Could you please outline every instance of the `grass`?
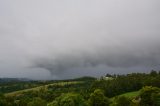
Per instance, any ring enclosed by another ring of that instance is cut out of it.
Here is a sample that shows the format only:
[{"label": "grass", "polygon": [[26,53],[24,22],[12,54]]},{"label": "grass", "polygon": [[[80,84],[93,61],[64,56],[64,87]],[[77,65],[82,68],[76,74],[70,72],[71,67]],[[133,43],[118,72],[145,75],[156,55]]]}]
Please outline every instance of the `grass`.
[{"label": "grass", "polygon": [[135,92],[130,92],[119,95],[120,96],[125,96],[131,98],[138,96],[139,92],[140,91],[133,91]]},{"label": "grass", "polygon": [[[128,92],[117,96],[124,96],[128,98],[133,98],[139,95],[140,91],[135,91],[131,92]],[[111,98],[112,101],[115,97],[112,97],[114,98]]]},{"label": "grass", "polygon": [[26,89],[12,92],[10,93],[6,93],[5,96],[13,96],[20,95],[25,92],[34,91],[39,91],[41,89],[47,89],[49,85],[50,86],[55,85],[63,86],[69,84],[76,84],[83,83],[83,81],[71,81],[69,82],[59,82],[51,84],[46,85],[33,88]]}]

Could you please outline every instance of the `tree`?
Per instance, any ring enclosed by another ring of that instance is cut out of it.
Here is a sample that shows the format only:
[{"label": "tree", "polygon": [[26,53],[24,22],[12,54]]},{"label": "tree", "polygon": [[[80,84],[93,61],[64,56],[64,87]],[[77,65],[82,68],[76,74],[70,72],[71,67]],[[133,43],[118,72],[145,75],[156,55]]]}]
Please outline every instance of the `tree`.
[{"label": "tree", "polygon": [[156,95],[160,93],[160,89],[156,87],[148,86],[145,87],[143,87],[140,92],[141,101],[140,102],[141,105],[145,105],[146,106],[146,105],[151,106],[153,106],[155,102],[158,102],[159,101],[158,97],[159,99],[159,95]]},{"label": "tree", "polygon": [[47,105],[48,106],[86,106],[85,102],[82,96],[78,94],[74,93],[66,93],[68,94],[63,94],[55,99],[55,100]]},{"label": "tree", "polygon": [[28,97],[24,97],[19,100],[14,100],[14,102],[16,105],[17,106],[27,106],[28,105],[28,101],[29,103],[32,99]]},{"label": "tree", "polygon": [[29,102],[27,106],[47,106],[47,105],[46,101],[38,97],[36,98],[34,98],[33,101]]},{"label": "tree", "polygon": [[157,71],[153,70],[151,70],[150,75],[154,77],[158,75]]},{"label": "tree", "polygon": [[104,76],[108,77],[112,77],[112,75],[108,73]]},{"label": "tree", "polygon": [[5,99],[4,95],[0,93],[0,106],[7,106],[7,101]]},{"label": "tree", "polygon": [[112,104],[112,106],[130,106],[131,104],[131,100],[128,98],[124,96],[119,96],[115,98]]},{"label": "tree", "polygon": [[88,101],[89,106],[109,106],[110,103],[108,98],[104,96],[104,94],[102,90],[100,89],[96,89],[93,93],[92,92]]},{"label": "tree", "polygon": [[160,93],[153,93],[151,96],[151,100],[153,101],[153,105],[156,106],[160,106]]}]

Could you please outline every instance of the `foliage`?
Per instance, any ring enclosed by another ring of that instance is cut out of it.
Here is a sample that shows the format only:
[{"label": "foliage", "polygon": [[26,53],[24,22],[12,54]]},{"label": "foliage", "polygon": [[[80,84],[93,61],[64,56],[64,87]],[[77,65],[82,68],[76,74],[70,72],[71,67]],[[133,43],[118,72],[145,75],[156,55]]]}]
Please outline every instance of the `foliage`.
[{"label": "foliage", "polygon": [[116,96],[111,106],[130,106],[131,104],[131,100],[128,98],[124,96],[118,96],[117,98]]},{"label": "foliage", "polygon": [[93,93],[92,92],[88,101],[89,106],[109,106],[110,102],[108,98],[104,96],[104,94],[102,90],[98,89],[96,89]]},{"label": "foliage", "polygon": [[3,94],[0,94],[0,106],[6,106],[7,104],[7,102]]},{"label": "foliage", "polygon": [[153,93],[151,96],[151,100],[153,101],[153,105],[156,106],[160,106],[160,92],[158,93]]},{"label": "foliage", "polygon": [[8,93],[21,90],[32,88],[45,85],[48,84],[53,83],[53,81],[46,81],[48,82],[44,81],[29,81],[31,80],[27,81],[20,81],[22,80],[18,81],[20,80],[16,81],[18,80],[13,80],[13,82],[10,78],[10,81],[3,81],[1,78],[0,81],[1,79],[0,84],[0,92],[3,93]]},{"label": "foliage", "polygon": [[42,98],[35,98],[30,102],[29,102],[27,106],[47,106],[47,105],[46,101],[41,99]]},{"label": "foliage", "polygon": [[156,105],[154,106],[159,106],[154,104],[159,104],[160,100],[159,96],[160,98],[159,92],[160,94],[160,88],[149,86],[145,86],[147,87],[143,87],[140,92],[141,101],[140,102],[141,105],[151,106]]},{"label": "foliage", "polygon": [[[144,90],[144,88],[140,91],[141,92],[139,96],[137,96],[139,93],[139,90],[143,87],[148,88],[144,86],[153,86],[149,88],[160,87],[160,71],[158,72],[157,72],[153,70],[148,74],[144,73],[135,73],[124,75],[116,75],[106,74],[107,78],[106,80],[103,76],[102,79],[97,79],[90,77],[85,77],[74,79],[65,80],[45,81],[16,81],[0,81],[0,92],[4,94],[5,95],[0,95],[0,106],[26,106],[36,104],[36,101],[51,103],[47,105],[54,105],[58,103],[57,101],[59,100],[62,102],[63,99],[65,101],[73,97],[71,94],[78,95],[83,99],[84,103],[84,106],[86,101],[88,106],[89,105],[94,106],[94,104],[102,105],[109,105],[109,101],[107,97],[112,98],[118,95],[127,97],[125,98],[110,99],[111,102],[112,100],[112,105],[116,103],[117,104],[123,104],[117,101],[122,99],[125,103],[127,102],[127,98],[132,101],[132,106],[137,106],[147,104],[146,106],[151,104],[154,106],[160,106],[160,93],[156,92],[153,90],[150,89],[151,92]],[[142,95],[147,95],[148,99],[144,96]],[[39,97],[39,100],[35,99]],[[103,104],[105,100],[106,104]],[[12,93],[7,93],[5,92],[10,92]],[[25,90],[20,90],[20,89],[24,89]],[[133,92],[133,91],[137,91],[138,92]],[[127,92],[131,92],[132,93],[127,93]],[[11,92],[12,91],[16,91],[15,92]],[[112,80],[107,80],[110,79]],[[147,103],[150,102],[152,103]]]},{"label": "foliage", "polygon": [[59,97],[54,100],[53,102],[48,104],[47,106],[86,106],[85,102],[82,96],[78,94],[74,93],[66,93],[68,94],[63,94]]},{"label": "foliage", "polygon": [[98,80],[93,83],[91,87],[91,90],[94,91],[96,89],[100,89],[104,90],[105,94],[105,96],[109,97],[113,97],[117,95],[124,94],[122,93],[136,91],[140,89],[144,86],[151,86],[160,87],[160,76],[159,74],[155,74],[155,72],[151,72],[152,74],[139,73],[135,73],[124,75],[115,75],[117,76],[113,75],[113,78],[115,79],[109,80]]},{"label": "foliage", "polygon": [[156,77],[158,75],[157,71],[153,70],[151,70],[150,75],[154,77]]}]

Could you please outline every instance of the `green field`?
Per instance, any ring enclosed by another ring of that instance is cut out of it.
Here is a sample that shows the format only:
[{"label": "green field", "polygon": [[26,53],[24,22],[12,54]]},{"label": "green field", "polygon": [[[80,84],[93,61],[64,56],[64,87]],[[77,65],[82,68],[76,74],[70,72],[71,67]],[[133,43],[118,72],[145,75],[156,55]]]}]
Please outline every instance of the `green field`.
[{"label": "green field", "polygon": [[56,85],[63,86],[69,84],[76,84],[83,83],[83,81],[72,81],[68,82],[59,82],[51,84],[46,85],[33,88],[27,89],[16,91],[10,93],[6,93],[5,96],[14,96],[19,95],[25,92],[33,91],[37,91],[41,89],[47,89],[48,86]]},{"label": "green field", "polygon": [[119,95],[120,96],[125,96],[129,98],[131,98],[135,97],[139,95],[139,91],[133,91],[135,92],[130,92]]},{"label": "green field", "polygon": [[[118,96],[124,96],[128,98],[132,98],[131,99],[139,95],[140,91],[132,91],[134,92],[129,92],[119,95],[115,96],[117,97]],[[112,101],[113,101],[115,97],[112,97],[114,98],[109,99]]]}]

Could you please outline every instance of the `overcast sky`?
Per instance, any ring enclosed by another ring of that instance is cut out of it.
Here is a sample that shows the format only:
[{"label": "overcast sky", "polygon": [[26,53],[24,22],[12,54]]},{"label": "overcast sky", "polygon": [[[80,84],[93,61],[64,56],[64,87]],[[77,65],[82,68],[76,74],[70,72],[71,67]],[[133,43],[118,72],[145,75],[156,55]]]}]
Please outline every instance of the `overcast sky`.
[{"label": "overcast sky", "polygon": [[144,72],[148,72],[152,69],[156,69],[160,70],[160,0],[0,0],[0,77],[23,77],[37,79],[58,79],[71,78],[83,76],[100,76],[109,73],[119,73]]}]

